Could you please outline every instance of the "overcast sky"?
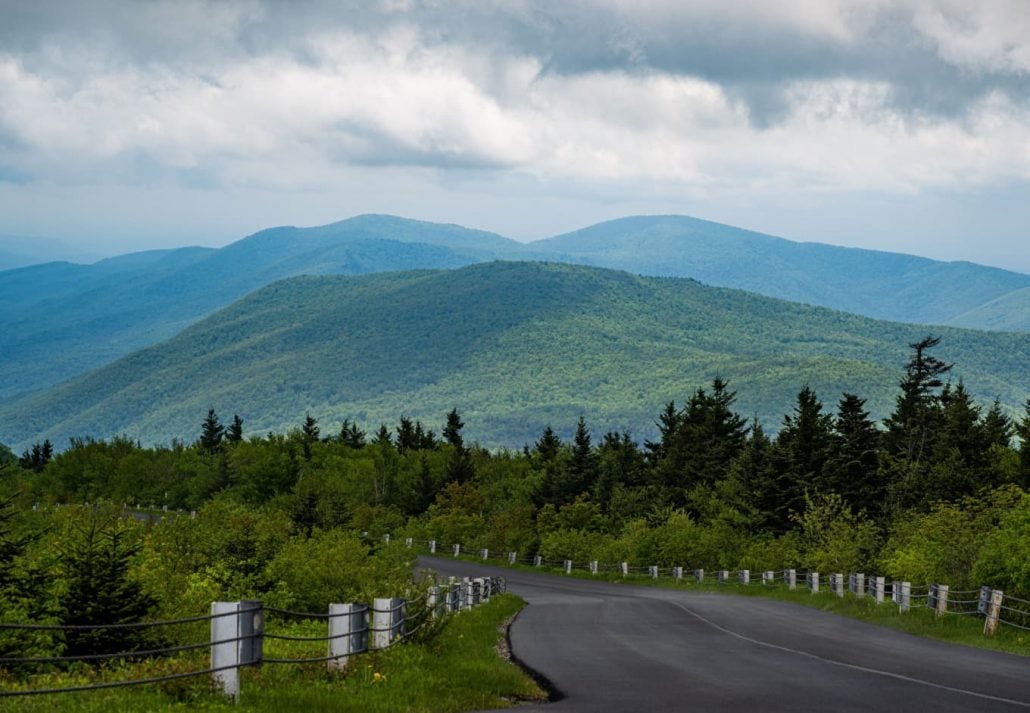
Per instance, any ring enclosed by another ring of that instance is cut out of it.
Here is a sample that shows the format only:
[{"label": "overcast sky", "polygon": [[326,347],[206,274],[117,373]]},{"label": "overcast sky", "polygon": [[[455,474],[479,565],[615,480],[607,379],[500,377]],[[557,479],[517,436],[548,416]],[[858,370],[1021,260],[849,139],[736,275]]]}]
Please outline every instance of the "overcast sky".
[{"label": "overcast sky", "polygon": [[541,237],[631,213],[683,213],[788,237],[982,262],[1030,272],[1030,1],[953,0],[817,0],[790,2],[730,0],[340,2],[0,0],[0,234],[47,235],[104,252],[188,244],[222,244],[269,225],[327,223],[364,212],[384,212],[487,229],[521,239]]}]

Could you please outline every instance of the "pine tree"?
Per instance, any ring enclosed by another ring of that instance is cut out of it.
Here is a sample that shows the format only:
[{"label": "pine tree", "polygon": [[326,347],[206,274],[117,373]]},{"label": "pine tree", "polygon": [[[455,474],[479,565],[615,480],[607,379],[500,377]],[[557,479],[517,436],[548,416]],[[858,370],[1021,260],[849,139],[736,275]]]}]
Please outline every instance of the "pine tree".
[{"label": "pine tree", "polygon": [[400,453],[405,453],[409,451],[418,450],[421,438],[421,433],[416,432],[415,425],[410,419],[402,415],[399,424],[396,429],[397,435],[396,445]]},{"label": "pine tree", "polygon": [[1004,413],[999,399],[996,398],[983,419],[982,426],[984,441],[988,448],[994,446],[1006,448],[1011,447],[1015,429],[1012,419]]},{"label": "pine tree", "polygon": [[778,527],[775,516],[779,495],[771,463],[772,442],[765,432],[756,416],[749,427],[749,433],[744,446],[732,462],[726,479],[719,484],[718,491],[725,502],[742,522],[753,532],[771,530],[775,531]]},{"label": "pine tree", "polygon": [[675,405],[675,401],[668,401],[656,424],[659,431],[659,441],[645,441],[644,447],[648,453],[648,460],[653,464],[657,463],[666,457],[672,440],[677,432],[682,415]]},{"label": "pine tree", "polygon": [[[61,624],[68,626],[123,624],[145,620],[157,602],[145,593],[141,585],[129,577],[131,561],[139,546],[128,541],[128,533],[118,521],[102,523],[94,516],[84,527],[79,528],[62,562],[67,585],[59,598]],[[91,628],[83,630],[70,630],[65,633],[65,655],[71,656],[140,650],[152,643],[151,630],[132,628]]]},{"label": "pine tree", "polygon": [[202,432],[199,441],[200,448],[208,453],[213,454],[220,451],[225,430],[219,421],[214,409],[210,408],[206,417],[202,425]]},{"label": "pine tree", "polygon": [[464,447],[463,438],[461,432],[464,425],[456,408],[447,414],[447,421],[442,433],[445,442],[456,447]]},{"label": "pine tree", "polygon": [[628,432],[608,432],[604,436],[598,450],[598,475],[593,491],[594,500],[603,511],[607,510],[613,496],[618,489],[639,487],[644,484],[645,459]]},{"label": "pine tree", "polygon": [[879,454],[880,434],[865,408],[866,400],[845,391],[839,402],[836,416],[833,422],[833,438],[832,453],[824,468],[822,480],[824,493],[837,492],[855,512],[865,511],[870,517],[876,518],[882,513],[886,491],[886,484],[882,478],[879,467]]},{"label": "pine tree", "polygon": [[540,438],[534,445],[534,451],[541,460],[545,462],[554,461],[557,457],[562,447],[562,443],[549,424],[544,430]]},{"label": "pine tree", "polygon": [[572,502],[581,494],[588,493],[594,488],[599,474],[597,455],[593,448],[590,433],[586,426],[584,418],[580,415],[573,441],[571,456],[568,464],[566,481],[563,485],[561,496],[561,502]]},{"label": "pine tree", "polygon": [[358,449],[363,448],[366,444],[366,434],[358,427],[356,423],[352,423],[348,419],[344,419],[341,428],[339,439],[345,445],[351,448]]},{"label": "pine tree", "polygon": [[307,413],[301,430],[305,441],[312,443],[316,442],[320,440],[320,429],[318,425],[318,421],[308,413]]},{"label": "pine tree", "polygon": [[886,430],[884,444],[889,454],[910,463],[920,463],[929,456],[933,438],[939,426],[940,416],[939,390],[943,385],[942,377],[950,371],[952,366],[927,353],[940,344],[940,338],[928,336],[922,340],[910,346],[914,353],[906,367],[906,374],[900,383],[901,392],[897,398],[895,410],[885,422]]},{"label": "pine tree", "polygon": [[822,405],[816,393],[806,384],[797,396],[797,402],[792,414],[784,416],[783,426],[776,439],[772,459],[777,481],[778,501],[774,520],[778,528],[784,530],[789,526],[791,514],[804,511],[806,493],[815,493],[823,487],[822,476],[826,464],[831,454],[832,438],[832,416],[822,412]]},{"label": "pine tree", "polygon": [[226,430],[224,435],[225,441],[235,444],[241,442],[243,439],[243,422],[238,414],[234,414],[233,420],[229,427]]},{"label": "pine tree", "polygon": [[385,445],[389,444],[392,445],[392,440],[390,432],[388,428],[385,424],[381,424],[373,441],[374,444],[379,445]]}]

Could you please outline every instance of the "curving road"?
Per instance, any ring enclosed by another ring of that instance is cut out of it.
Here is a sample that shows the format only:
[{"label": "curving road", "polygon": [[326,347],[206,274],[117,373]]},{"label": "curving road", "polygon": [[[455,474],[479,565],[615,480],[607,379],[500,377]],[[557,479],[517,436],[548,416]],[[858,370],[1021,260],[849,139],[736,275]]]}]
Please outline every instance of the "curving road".
[{"label": "curving road", "polygon": [[955,713],[1030,711],[1030,659],[924,639],[794,604],[758,598],[669,590],[578,579],[495,567],[437,557],[422,557],[419,564],[445,575],[470,576],[504,575],[511,590],[529,602],[510,629],[513,655],[552,684],[558,701],[528,708],[558,712],[577,711],[594,713],[684,711],[871,711]]}]

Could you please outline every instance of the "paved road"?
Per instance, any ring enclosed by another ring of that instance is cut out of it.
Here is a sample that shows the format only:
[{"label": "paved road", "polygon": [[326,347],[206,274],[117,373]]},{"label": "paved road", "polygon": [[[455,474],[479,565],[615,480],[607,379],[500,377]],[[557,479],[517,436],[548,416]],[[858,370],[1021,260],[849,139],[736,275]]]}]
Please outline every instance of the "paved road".
[{"label": "paved road", "polygon": [[676,591],[592,581],[499,568],[443,558],[422,557],[419,564],[448,576],[505,576],[510,589],[529,602],[510,629],[513,655],[550,682],[561,698],[555,702],[526,708],[558,712],[577,711],[594,713],[684,711],[891,711],[895,713],[997,711],[1030,711],[1030,659],[927,640],[785,602],[712,593]]}]

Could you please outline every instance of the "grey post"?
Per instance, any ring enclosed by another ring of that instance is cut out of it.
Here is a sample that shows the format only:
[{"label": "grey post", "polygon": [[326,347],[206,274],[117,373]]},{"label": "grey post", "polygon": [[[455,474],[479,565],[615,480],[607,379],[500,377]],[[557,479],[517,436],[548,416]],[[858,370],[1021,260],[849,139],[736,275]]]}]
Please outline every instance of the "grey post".
[{"label": "grey post", "polygon": [[789,590],[796,590],[797,586],[796,573],[796,569],[787,569],[784,574]]},{"label": "grey post", "polygon": [[750,570],[744,569],[745,570],[740,570],[738,575],[739,583],[746,586],[750,584]]},{"label": "grey post", "polygon": [[481,559],[485,560],[489,559],[489,550],[484,548],[480,551]]},{"label": "grey post", "polygon": [[719,570],[717,574],[717,581],[720,583],[724,583],[728,581],[729,577],[729,572],[726,570]]},{"label": "grey post", "polygon": [[810,589],[812,594],[815,594],[819,592],[820,582],[820,576],[818,572],[809,572],[810,582]]},{"label": "grey post", "polygon": [[598,560],[590,560],[590,571],[593,575],[598,573]]},{"label": "grey post", "polygon": [[1004,595],[1002,590],[992,590],[985,620],[984,635],[995,635],[999,623],[1001,609]]},{"label": "grey post", "polygon": [[385,544],[389,544],[390,542],[390,534],[385,534],[383,538]]},{"label": "grey post", "polygon": [[211,606],[211,666],[214,679],[224,693],[238,701],[240,696],[240,666],[259,664],[262,660],[264,623],[261,601],[243,600],[234,602],[213,602]]},{"label": "grey post", "polygon": [[490,592],[490,578],[476,578],[474,581],[477,586],[478,592],[479,594],[477,604],[485,603],[489,600]]},{"label": "grey post", "polygon": [[649,576],[654,579],[657,579],[659,575],[659,570],[658,566],[651,565],[648,569]]},{"label": "grey post", "polygon": [[762,581],[763,585],[772,584],[774,583],[774,571],[763,571],[762,576]]},{"label": "grey post", "polygon": [[870,579],[870,584],[873,589],[873,594],[876,605],[884,604],[885,578],[878,576]]},{"label": "grey post", "polygon": [[508,555],[508,561],[509,565],[514,565],[517,560],[517,551],[511,551]]},{"label": "grey post", "polygon": [[329,632],[328,653],[332,658],[327,662],[329,671],[341,671],[347,668],[349,656],[367,651],[368,645],[368,606],[358,603],[356,604],[329,604]]},{"label": "grey post", "polygon": [[542,555],[538,554],[534,556],[534,567],[538,567],[542,566]]},{"label": "grey post", "polygon": [[461,547],[460,544],[454,544],[453,547],[453,555],[456,557],[460,555],[460,551]]},{"label": "grey post", "polygon": [[469,609],[479,605],[481,598],[481,580],[473,579],[468,582],[469,592]]},{"label": "grey post", "polygon": [[892,580],[891,598],[893,603],[898,604],[900,603],[900,592],[901,582],[898,580]]},{"label": "grey post", "polygon": [[681,580],[683,577],[683,566],[673,566],[672,571],[673,577],[678,580]]},{"label": "grey post", "polygon": [[864,573],[859,573],[855,575],[855,594],[860,597],[865,595],[865,577]]},{"label": "grey post", "polygon": [[566,574],[567,574],[571,573],[572,567],[572,560],[570,560],[566,559],[565,561],[564,559],[564,570]]},{"label": "grey post", "polygon": [[372,649],[384,649],[389,647],[396,638],[404,634],[405,611],[406,605],[405,600],[400,598],[376,598],[373,605],[372,618]]},{"label": "grey post", "polygon": [[621,570],[622,574],[624,577],[629,575],[629,567],[628,562],[622,562],[621,565]]},{"label": "grey post", "polygon": [[459,611],[461,607],[461,585],[456,582],[452,582],[447,593],[447,612],[454,613]]},{"label": "grey post", "polygon": [[427,601],[426,599],[427,608],[430,618],[435,618],[438,616],[441,605],[441,590],[439,586],[430,586],[427,591]]},{"label": "grey post", "polygon": [[[834,589],[839,598],[844,596],[843,573],[838,573],[835,575],[836,579],[836,584]],[[854,575],[851,575],[849,579],[849,583],[854,583]]]},{"label": "grey post", "polygon": [[704,581],[704,569],[694,569],[694,576],[697,584],[702,584]]},{"label": "grey post", "polygon": [[949,585],[940,584],[936,586],[937,592],[935,611],[937,617],[942,617],[947,613],[947,609],[949,589]]},{"label": "grey post", "polygon": [[413,544],[413,538],[409,537],[405,539],[405,545],[407,548],[411,548]]},{"label": "grey post", "polygon": [[429,549],[430,553],[435,554],[436,552],[436,541],[434,540],[429,540]]},{"label": "grey post", "polygon": [[900,584],[899,607],[899,611],[903,613],[909,611],[911,604],[911,583],[903,580]]},{"label": "grey post", "polygon": [[990,587],[986,586],[981,586],[978,599],[977,608],[977,613],[986,617],[990,605],[991,593],[992,591]]}]

